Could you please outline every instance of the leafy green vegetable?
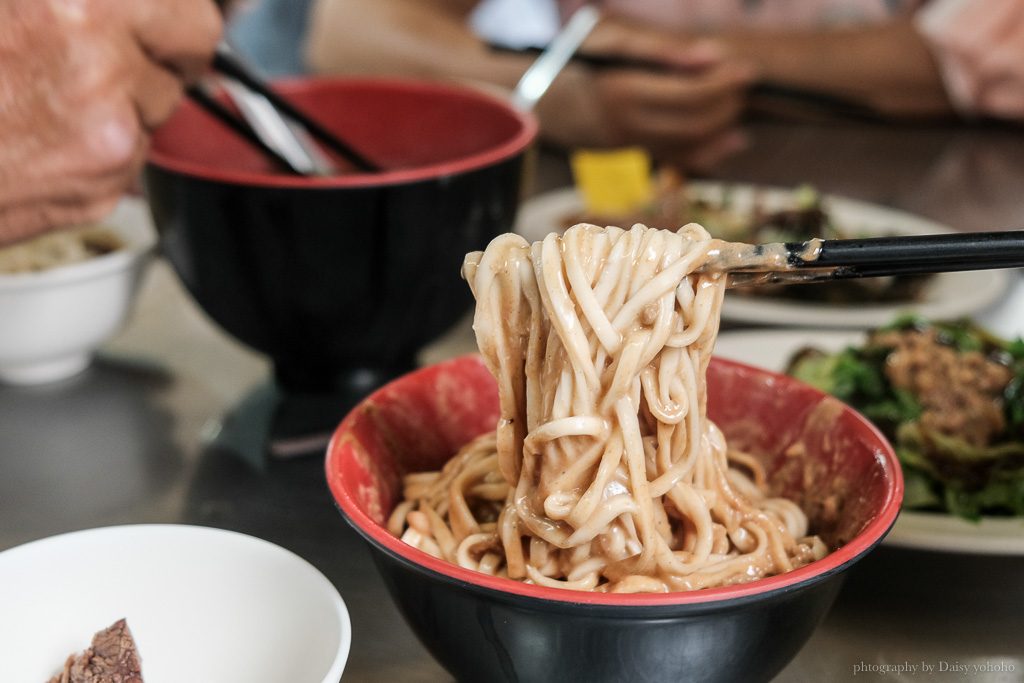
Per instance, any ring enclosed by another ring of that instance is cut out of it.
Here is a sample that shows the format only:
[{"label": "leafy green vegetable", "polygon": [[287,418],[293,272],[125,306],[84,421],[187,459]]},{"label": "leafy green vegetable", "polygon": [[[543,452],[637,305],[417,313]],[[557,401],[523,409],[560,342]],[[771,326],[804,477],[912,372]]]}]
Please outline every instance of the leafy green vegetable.
[{"label": "leafy green vegetable", "polygon": [[905,480],[903,506],[908,509],[932,509],[943,505],[943,499],[936,491],[931,480],[928,476],[909,467],[904,462],[902,466]]},{"label": "leafy green vegetable", "polygon": [[[894,445],[905,475],[905,509],[942,510],[971,520],[984,515],[1024,515],[1024,339],[1004,340],[967,320],[932,321],[908,315],[870,332],[865,343],[832,353],[807,348],[792,356],[787,373],[848,403],[875,423]],[[885,333],[913,330],[935,330],[940,341],[960,353],[977,352],[1008,367],[1013,374],[1000,399],[1007,428],[987,445],[971,445],[964,440],[924,427],[920,421],[923,411],[920,400],[909,391],[893,385],[886,373],[886,364],[893,347],[879,341],[888,338]]]}]

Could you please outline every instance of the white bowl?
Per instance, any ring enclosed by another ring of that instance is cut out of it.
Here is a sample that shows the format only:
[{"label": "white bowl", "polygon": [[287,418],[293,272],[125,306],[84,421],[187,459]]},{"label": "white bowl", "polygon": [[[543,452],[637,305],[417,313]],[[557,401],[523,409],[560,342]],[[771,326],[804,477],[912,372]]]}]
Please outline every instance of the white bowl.
[{"label": "white bowl", "polygon": [[120,328],[130,311],[144,268],[148,263],[158,240],[146,203],[138,198],[126,197],[109,217],[99,223],[117,233],[125,242],[125,248],[84,261],[33,272],[0,275],[0,381],[15,384],[36,384],[60,380],[79,373],[90,364],[94,350]]},{"label": "white bowl", "polygon": [[352,631],[346,606],[331,582],[307,561],[276,545],[244,534],[205,527],[181,525],[127,525],[67,533],[18,546],[0,554],[0,679],[12,683],[42,683],[60,671],[67,656],[87,649],[94,633],[125,617],[136,642],[146,683],[338,683],[348,656]]}]

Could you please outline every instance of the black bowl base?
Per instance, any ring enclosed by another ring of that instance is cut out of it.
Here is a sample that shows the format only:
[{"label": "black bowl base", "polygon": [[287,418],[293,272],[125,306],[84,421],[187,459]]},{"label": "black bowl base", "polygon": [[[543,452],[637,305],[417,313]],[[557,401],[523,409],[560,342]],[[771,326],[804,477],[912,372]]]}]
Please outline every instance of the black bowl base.
[{"label": "black bowl base", "polygon": [[209,444],[235,452],[249,461],[258,462],[265,458],[284,459],[313,456],[323,457],[330,438],[346,414],[361,400],[388,381],[411,370],[413,366],[387,371],[364,368],[355,370],[336,382],[332,390],[318,391],[298,390],[284,386],[280,380],[271,379],[257,386],[223,417],[208,436]]}]

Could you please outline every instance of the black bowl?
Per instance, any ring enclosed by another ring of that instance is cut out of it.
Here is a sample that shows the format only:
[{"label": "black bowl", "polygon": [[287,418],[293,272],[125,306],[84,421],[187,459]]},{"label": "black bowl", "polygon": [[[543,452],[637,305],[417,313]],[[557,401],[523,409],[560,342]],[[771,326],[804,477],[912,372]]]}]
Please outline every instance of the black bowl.
[{"label": "black bowl", "polygon": [[763,460],[774,490],[802,503],[812,527],[834,550],[822,559],[787,573],[737,585],[684,592],[653,594],[607,594],[546,587],[486,575],[442,561],[401,541],[386,530],[386,520],[401,495],[402,474],[438,468],[475,435],[494,429],[498,416],[497,385],[479,356],[468,356],[419,370],[392,382],[360,403],[339,426],[329,446],[325,466],[327,479],[342,516],[365,540],[393,599],[422,643],[447,670],[461,681],[585,681],[589,683],[631,681],[767,682],[774,677],[802,648],[835,599],[845,572],[879,543],[895,521],[902,498],[903,479],[894,451],[875,426],[848,407],[789,377],[715,358],[708,368],[708,413],[733,445]]},{"label": "black bowl", "polygon": [[281,94],[386,169],[380,174],[352,173],[329,178],[301,178],[277,171],[266,158],[189,100],[155,136],[144,182],[164,251],[185,286],[208,316],[239,341],[271,358],[278,383],[286,393],[332,395],[345,408],[386,381],[413,368],[418,350],[452,326],[471,305],[471,294],[459,271],[466,252],[484,248],[494,236],[510,230],[523,190],[537,128],[535,120],[498,98],[466,88],[434,83],[389,80],[313,79],[276,83]]}]

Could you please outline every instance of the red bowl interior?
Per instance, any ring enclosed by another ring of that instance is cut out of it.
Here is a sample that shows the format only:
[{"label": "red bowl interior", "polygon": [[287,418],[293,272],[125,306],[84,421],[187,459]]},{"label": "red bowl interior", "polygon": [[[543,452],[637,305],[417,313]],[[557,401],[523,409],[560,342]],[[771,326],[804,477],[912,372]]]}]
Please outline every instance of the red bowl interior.
[{"label": "red bowl interior", "polygon": [[479,356],[471,355],[418,370],[378,390],[349,413],[337,429],[327,450],[326,471],[329,486],[344,516],[373,543],[436,572],[474,584],[521,595],[591,604],[640,605],[694,604],[754,595],[793,585],[843,568],[879,543],[897,518],[904,485],[896,456],[887,441],[871,423],[845,405],[789,377],[722,359],[713,359],[708,372],[708,413],[731,443],[763,458],[774,489],[799,501],[831,547],[840,546],[822,560],[785,574],[735,586],[665,594],[619,594],[589,593],[537,586],[484,575],[431,557],[391,535],[383,525],[401,495],[401,478],[407,472],[439,468],[458,448],[496,424],[498,405],[496,383]]},{"label": "red bowl interior", "polygon": [[301,178],[276,171],[264,155],[191,100],[185,100],[170,120],[154,134],[149,160],[154,165],[184,174],[224,182],[279,186],[338,187],[395,184],[465,172],[491,165],[520,153],[537,137],[537,122],[531,114],[515,110],[508,102],[490,94],[460,86],[422,81],[370,79],[322,79],[287,80],[274,83],[276,91],[314,120],[386,170],[380,174],[352,173],[329,178]]}]

